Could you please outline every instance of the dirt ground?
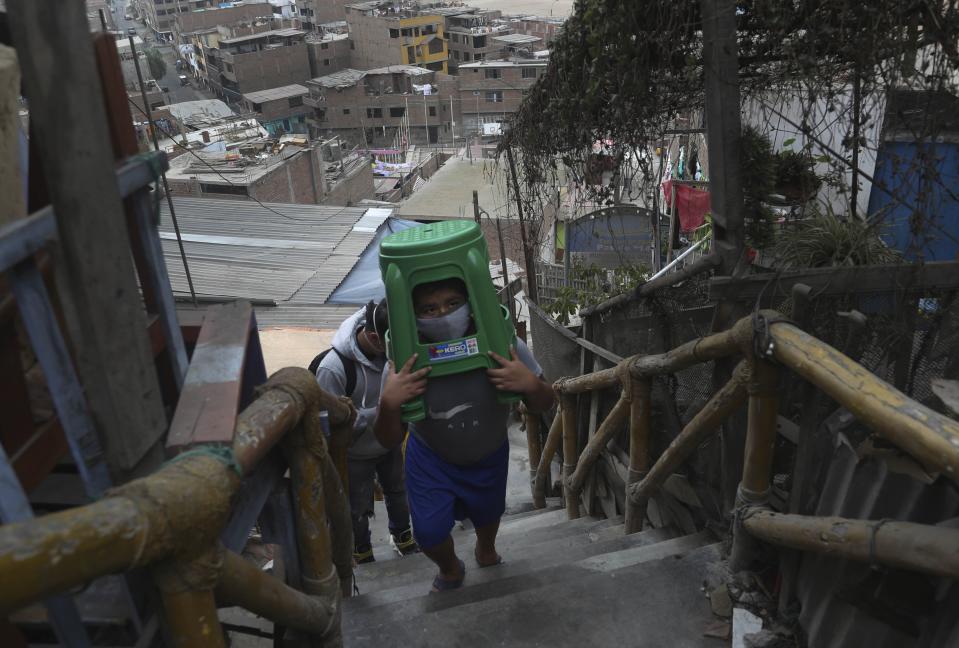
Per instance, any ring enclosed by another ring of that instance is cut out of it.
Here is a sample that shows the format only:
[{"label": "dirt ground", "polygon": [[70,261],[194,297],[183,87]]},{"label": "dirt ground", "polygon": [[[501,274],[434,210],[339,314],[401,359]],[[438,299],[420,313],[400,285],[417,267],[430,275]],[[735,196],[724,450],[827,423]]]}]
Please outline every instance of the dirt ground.
[{"label": "dirt ground", "polygon": [[572,10],[573,0],[469,0],[468,4],[473,7],[487,9],[498,9],[507,14],[531,14],[541,16],[551,16],[564,18],[569,16]]},{"label": "dirt ground", "polygon": [[289,366],[307,367],[315,355],[329,347],[335,330],[322,330],[298,328],[264,328],[259,331],[260,340],[268,376],[280,369]]}]

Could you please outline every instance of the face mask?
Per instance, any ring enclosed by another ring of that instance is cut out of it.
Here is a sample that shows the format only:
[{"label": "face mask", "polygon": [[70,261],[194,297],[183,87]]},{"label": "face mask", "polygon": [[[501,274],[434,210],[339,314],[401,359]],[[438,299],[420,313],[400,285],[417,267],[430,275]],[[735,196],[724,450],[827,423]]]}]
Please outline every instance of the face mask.
[{"label": "face mask", "polygon": [[471,311],[468,303],[464,303],[462,306],[444,316],[436,318],[417,318],[417,327],[420,333],[428,340],[434,342],[439,342],[464,337],[469,327]]}]

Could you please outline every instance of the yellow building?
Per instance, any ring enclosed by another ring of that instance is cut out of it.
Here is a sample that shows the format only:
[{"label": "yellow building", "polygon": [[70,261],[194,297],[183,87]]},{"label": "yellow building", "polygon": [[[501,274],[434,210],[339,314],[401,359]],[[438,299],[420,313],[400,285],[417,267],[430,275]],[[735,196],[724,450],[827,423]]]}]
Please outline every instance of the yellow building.
[{"label": "yellow building", "polygon": [[375,0],[346,5],[346,16],[354,49],[351,56],[352,66],[359,69],[370,69],[402,64],[415,65],[447,74],[449,53],[444,26],[444,16],[395,8],[389,0]]}]

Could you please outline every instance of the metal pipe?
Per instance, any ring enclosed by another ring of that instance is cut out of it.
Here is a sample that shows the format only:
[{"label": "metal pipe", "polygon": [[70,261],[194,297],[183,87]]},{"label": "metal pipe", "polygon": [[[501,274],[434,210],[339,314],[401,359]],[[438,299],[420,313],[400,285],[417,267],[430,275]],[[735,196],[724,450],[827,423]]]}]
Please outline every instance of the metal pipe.
[{"label": "metal pipe", "polygon": [[742,527],[756,538],[774,544],[799,550],[820,553],[840,558],[885,565],[955,579],[959,578],[959,529],[905,522],[878,520],[861,520],[833,517],[819,517],[783,514],[757,508],[749,510],[743,515]]},{"label": "metal pipe", "polygon": [[[632,485],[642,481],[649,469],[649,439],[651,427],[652,385],[649,379],[639,380],[633,379],[631,387],[630,418],[629,432],[630,438],[627,492]],[[646,512],[644,508],[627,496],[625,516],[625,534],[631,534],[642,530]]]},{"label": "metal pipe", "polygon": [[[647,282],[650,282],[666,274],[675,267],[684,259],[705,244],[710,239],[704,238],[697,242],[670,261],[663,268],[648,279]],[[667,256],[672,255],[671,242],[670,245]],[[672,228],[670,231],[672,237]]]},{"label": "metal pipe", "polygon": [[576,466],[577,454],[576,398],[564,395],[561,399],[561,410],[563,430],[563,483],[566,509],[569,519],[576,519],[580,517],[578,494],[573,492],[569,485]]},{"label": "metal pipe", "polygon": [[242,607],[258,615],[272,620],[282,626],[292,628],[321,638],[330,633],[333,624],[338,617],[335,601],[310,596],[288,586],[279,579],[258,569],[256,565],[234,553],[227,551],[224,556],[222,569],[216,591],[217,598]]},{"label": "metal pipe", "polygon": [[621,430],[631,408],[631,403],[622,395],[606,418],[589,441],[578,459],[574,472],[568,479],[569,491],[578,496],[581,492],[588,473],[605,448],[610,439]]},{"label": "metal pipe", "polygon": [[649,498],[704,440],[716,431],[724,420],[733,413],[746,401],[747,393],[746,384],[749,376],[748,365],[744,362],[740,362],[729,381],[703,407],[662,454],[642,481],[629,487],[628,492],[630,500],[638,506],[645,507]]},{"label": "metal pipe", "polygon": [[561,441],[563,427],[561,409],[557,410],[551,425],[537,466],[533,489],[533,504],[535,508],[544,508],[546,504],[546,498],[548,483],[551,478],[551,468],[552,460]]},{"label": "metal pipe", "polygon": [[829,345],[785,322],[770,324],[770,337],[775,358],[821,389],[872,429],[918,460],[931,472],[940,472],[955,482],[959,482],[959,422],[950,419],[914,401]]}]

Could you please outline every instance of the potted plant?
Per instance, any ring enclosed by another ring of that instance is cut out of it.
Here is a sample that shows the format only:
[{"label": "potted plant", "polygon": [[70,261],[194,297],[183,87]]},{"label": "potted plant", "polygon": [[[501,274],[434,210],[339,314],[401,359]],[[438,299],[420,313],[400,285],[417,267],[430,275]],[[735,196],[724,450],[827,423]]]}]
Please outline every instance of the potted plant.
[{"label": "potted plant", "polygon": [[776,167],[775,192],[785,197],[789,204],[799,204],[807,202],[815,196],[822,183],[821,179],[817,176],[814,170],[814,159],[805,151],[784,150],[776,154]]}]

